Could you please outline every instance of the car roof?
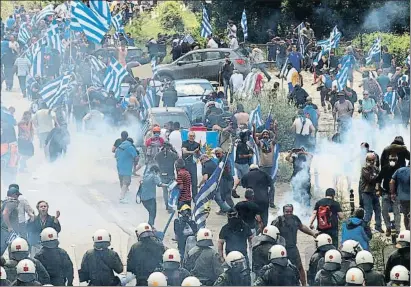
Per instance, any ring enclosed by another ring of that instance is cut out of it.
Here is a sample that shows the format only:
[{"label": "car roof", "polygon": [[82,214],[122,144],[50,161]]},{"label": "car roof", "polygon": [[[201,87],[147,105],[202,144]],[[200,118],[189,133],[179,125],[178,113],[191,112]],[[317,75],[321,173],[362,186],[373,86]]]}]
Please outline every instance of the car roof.
[{"label": "car roof", "polygon": [[174,83],[179,83],[188,84],[203,83],[207,83],[211,84],[211,82],[206,79],[194,78],[196,79],[186,79],[174,80]]},{"label": "car roof", "polygon": [[[117,50],[117,48],[115,47],[110,46],[108,47],[100,48],[94,51],[95,52],[103,50]],[[128,46],[127,49],[130,50],[141,50],[142,52],[142,49],[137,47],[132,46]]]},{"label": "car roof", "polygon": [[205,49],[199,49],[191,51],[189,52],[207,52],[212,51],[229,52],[233,52],[235,51],[229,48],[207,48]]},{"label": "car roof", "polygon": [[156,114],[169,112],[174,113],[181,113],[185,114],[185,112],[182,108],[174,107],[153,107],[155,108],[150,108],[149,111],[150,114]]}]

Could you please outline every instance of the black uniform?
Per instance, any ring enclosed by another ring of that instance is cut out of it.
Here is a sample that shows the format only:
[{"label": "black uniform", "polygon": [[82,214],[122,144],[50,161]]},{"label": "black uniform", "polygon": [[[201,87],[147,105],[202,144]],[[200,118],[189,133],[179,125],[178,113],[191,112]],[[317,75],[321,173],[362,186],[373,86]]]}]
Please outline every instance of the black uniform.
[{"label": "black uniform", "polygon": [[174,220],[174,233],[175,233],[178,245],[178,249],[182,258],[184,257],[187,238],[190,236],[195,236],[197,233],[197,226],[195,222],[188,217],[182,216]]},{"label": "black uniform", "polygon": [[345,274],[346,273],[341,270],[335,271],[330,271],[322,269],[316,274],[316,275],[313,286],[344,286],[345,284]]},{"label": "black uniform", "polygon": [[162,243],[155,236],[149,237],[141,238],[137,243],[133,244],[129,252],[127,262],[127,271],[133,273],[136,277],[137,282],[136,286],[147,286],[147,280],[150,274],[154,272],[155,269],[161,267],[162,260],[162,256],[166,249]]},{"label": "black uniform", "polygon": [[261,271],[262,275],[258,277],[253,286],[299,286],[300,284],[299,277],[299,273],[296,267],[289,263],[285,266],[281,266],[280,264],[270,263],[263,267]]},{"label": "black uniform", "polygon": [[325,254],[328,250],[335,249],[334,245],[329,244],[331,245],[325,245],[318,248],[317,249],[315,253],[311,256],[308,270],[307,271],[307,281],[309,285],[313,285],[314,283],[315,277],[319,269],[317,269],[319,261],[324,258]]},{"label": "black uniform", "polygon": [[89,281],[89,286],[120,286],[121,283],[118,277],[114,275],[113,271],[119,274],[119,273],[123,272],[123,265],[119,256],[116,252],[110,249],[105,248],[101,250],[92,249],[88,250],[83,257],[81,265],[81,269],[79,271],[79,282]]},{"label": "black uniform", "polygon": [[5,279],[0,279],[0,286],[10,286],[10,284],[11,284],[9,280]]},{"label": "black uniform", "polygon": [[62,286],[66,284],[66,281],[68,286],[72,286],[73,282],[73,265],[69,256],[65,250],[59,247],[55,248],[47,248],[43,247],[34,257],[42,263],[49,274],[51,284],[55,286]]},{"label": "black uniform", "polygon": [[251,286],[251,280],[250,273],[245,274],[241,275],[233,272],[229,269],[220,274],[213,286]]},{"label": "black uniform", "polygon": [[[42,284],[40,285],[50,284],[50,277],[47,271],[43,265],[40,261],[34,258],[24,258],[22,259],[27,259],[31,260],[35,264],[37,276],[38,276],[38,281]],[[13,282],[13,281],[17,280],[17,272],[16,267],[19,262],[20,261],[12,260],[7,260],[5,266],[4,266],[9,281]],[[31,285],[26,285],[29,286]]]},{"label": "black uniform", "polygon": [[384,275],[377,271],[371,270],[370,271],[366,271],[364,272],[365,276],[365,286],[385,286],[386,284],[385,285]]},{"label": "black uniform", "polygon": [[19,280],[15,280],[10,286],[42,286],[44,285],[37,281],[27,282],[23,282]]},{"label": "black uniform", "polygon": [[185,269],[180,267],[181,268],[173,269],[165,269],[163,268],[155,271],[162,272],[167,278],[167,285],[170,286],[181,286],[182,283],[184,279],[190,276],[190,272]]},{"label": "black uniform", "polygon": [[279,238],[277,241],[268,236],[264,235],[259,236],[255,237],[257,239],[261,236],[261,240],[254,245],[253,244],[252,251],[252,269],[254,273],[258,276],[262,276],[263,272],[262,268],[270,263],[269,261],[270,261],[268,257],[269,251],[271,247],[277,244],[283,245],[285,248],[285,241],[283,237],[279,236]]},{"label": "black uniform", "polygon": [[[354,267],[356,267],[355,258],[356,257],[347,258],[349,257],[344,257],[342,258],[341,269],[339,270],[345,274],[349,268]],[[317,270],[319,270],[323,269],[324,263],[324,258],[322,258],[318,261]]]},{"label": "black uniform", "polygon": [[409,270],[410,270],[410,247],[406,247],[393,251],[395,252],[391,253],[386,264],[385,273],[385,281],[388,282],[390,281],[390,273],[393,267],[397,265],[401,265],[405,267]]}]

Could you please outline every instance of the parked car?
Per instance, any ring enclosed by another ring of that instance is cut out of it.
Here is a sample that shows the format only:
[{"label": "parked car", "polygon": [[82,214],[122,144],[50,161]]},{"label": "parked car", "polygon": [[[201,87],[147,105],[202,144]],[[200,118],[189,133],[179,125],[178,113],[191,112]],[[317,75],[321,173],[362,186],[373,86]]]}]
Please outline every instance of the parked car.
[{"label": "parked car", "polygon": [[215,91],[215,89],[209,81],[205,79],[186,79],[182,80],[174,80],[171,85],[176,89],[178,98],[176,105],[176,107],[188,106],[193,104],[199,101],[202,101],[205,96]]},{"label": "parked car", "polygon": [[[133,62],[137,62],[141,64],[142,65],[149,63],[150,61],[149,55],[141,49],[136,47],[127,47],[128,53],[127,51],[126,62],[128,63]],[[106,64],[110,62],[111,57],[118,59],[118,50],[114,47],[107,47],[99,49],[98,49],[91,54],[99,58],[102,58],[103,60]]]},{"label": "parked car", "polygon": [[236,69],[245,76],[250,72],[251,68],[248,58],[235,50],[227,48],[219,48],[217,49],[204,49],[194,50],[189,52],[173,62],[169,64],[157,65],[157,77],[163,82],[170,82],[174,80],[202,78],[212,81],[219,81],[219,72],[224,62],[227,54]]}]

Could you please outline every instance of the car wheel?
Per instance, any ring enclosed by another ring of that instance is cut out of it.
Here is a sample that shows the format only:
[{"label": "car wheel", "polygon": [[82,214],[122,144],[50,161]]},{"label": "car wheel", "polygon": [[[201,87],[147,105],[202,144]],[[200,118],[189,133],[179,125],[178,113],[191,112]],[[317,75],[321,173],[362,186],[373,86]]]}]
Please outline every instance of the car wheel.
[{"label": "car wheel", "polygon": [[163,85],[169,85],[173,80],[173,78],[168,75],[161,75],[160,77],[159,75],[159,80],[161,81]]}]

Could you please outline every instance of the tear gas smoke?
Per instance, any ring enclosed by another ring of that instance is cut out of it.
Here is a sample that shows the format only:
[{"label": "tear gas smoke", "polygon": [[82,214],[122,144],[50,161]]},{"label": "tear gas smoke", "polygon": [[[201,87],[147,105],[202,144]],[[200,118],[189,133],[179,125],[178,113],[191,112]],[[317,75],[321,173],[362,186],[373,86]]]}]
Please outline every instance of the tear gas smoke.
[{"label": "tear gas smoke", "polygon": [[408,26],[409,16],[409,8],[410,10],[409,1],[389,1],[381,7],[373,9],[366,14],[363,25],[362,24],[362,29],[367,31],[384,30],[389,30],[394,24],[398,24]]}]

